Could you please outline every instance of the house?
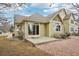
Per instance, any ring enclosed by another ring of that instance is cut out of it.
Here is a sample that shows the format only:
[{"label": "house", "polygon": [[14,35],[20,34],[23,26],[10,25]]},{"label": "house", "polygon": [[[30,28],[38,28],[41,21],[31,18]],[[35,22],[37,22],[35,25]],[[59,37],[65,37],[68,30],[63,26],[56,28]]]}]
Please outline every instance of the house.
[{"label": "house", "polygon": [[19,31],[19,30],[23,32],[24,33],[24,37],[26,38],[33,37],[52,37],[56,34],[70,33],[70,21],[73,17],[72,18],[72,14],[67,14],[66,9],[60,9],[60,10],[55,12],[52,14],[51,14],[46,17],[42,16],[38,14],[32,14],[31,16],[27,16],[15,15],[14,20],[15,32],[17,36],[17,31]]},{"label": "house", "polygon": [[72,34],[78,34],[78,32],[79,28],[78,30],[79,24],[76,20],[72,13],[71,12],[69,23],[69,33]]}]

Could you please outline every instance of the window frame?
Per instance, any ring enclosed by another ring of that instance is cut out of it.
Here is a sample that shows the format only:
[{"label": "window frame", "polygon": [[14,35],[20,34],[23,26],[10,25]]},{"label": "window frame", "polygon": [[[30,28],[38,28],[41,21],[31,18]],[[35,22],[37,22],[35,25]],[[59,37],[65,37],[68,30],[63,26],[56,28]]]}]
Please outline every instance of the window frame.
[{"label": "window frame", "polygon": [[74,24],[74,20],[71,19],[71,23]]},{"label": "window frame", "polygon": [[71,31],[74,32],[74,28],[72,27],[71,26]]},{"label": "window frame", "polygon": [[55,30],[57,31],[61,31],[61,25],[58,23],[56,23],[56,26]]},{"label": "window frame", "polygon": [[[38,27],[38,31],[37,31],[37,26],[39,26],[39,23],[28,23],[28,27],[29,27],[29,24],[33,27],[34,26],[35,28],[32,28],[32,34],[29,34],[29,30],[28,30],[28,34],[29,36],[36,36],[36,35],[39,35],[39,27]],[[28,28],[28,29],[30,29]],[[34,32],[33,31],[34,31]],[[38,32],[38,33],[37,32]]]}]

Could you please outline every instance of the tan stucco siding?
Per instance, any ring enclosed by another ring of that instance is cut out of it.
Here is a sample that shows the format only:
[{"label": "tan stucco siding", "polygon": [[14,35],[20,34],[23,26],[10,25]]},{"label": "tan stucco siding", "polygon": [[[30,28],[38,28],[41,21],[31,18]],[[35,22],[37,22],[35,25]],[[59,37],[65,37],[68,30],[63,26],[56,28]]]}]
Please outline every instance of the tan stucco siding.
[{"label": "tan stucco siding", "polygon": [[21,30],[25,36],[25,24],[24,22],[21,26]]},{"label": "tan stucco siding", "polygon": [[49,25],[49,36],[50,38],[53,34],[53,29],[52,22],[50,22]]},{"label": "tan stucco siding", "polygon": [[[78,24],[74,19],[72,15],[71,16],[69,20],[69,31],[71,34],[78,33]],[[73,31],[71,31],[72,29],[73,27]],[[72,21],[73,21],[73,22],[72,23]]]},{"label": "tan stucco siding", "polygon": [[39,35],[41,36],[45,36],[45,25],[41,23],[40,22],[39,29]]},{"label": "tan stucco siding", "polygon": [[45,36],[49,36],[49,23],[47,24],[45,24]]},{"label": "tan stucco siding", "polygon": [[64,31],[65,33],[69,33],[69,20],[64,20],[63,25],[64,23]]},{"label": "tan stucco siding", "polygon": [[28,22],[25,22],[24,25],[25,37],[26,39],[28,36]]},{"label": "tan stucco siding", "polygon": [[65,11],[62,10],[59,14],[62,20],[63,18],[64,20],[65,15],[66,17]]},{"label": "tan stucco siding", "polygon": [[[55,18],[51,19],[50,23],[49,24],[49,35],[50,37],[54,35],[55,34],[60,34],[64,33],[63,24],[62,25],[62,20],[58,14]],[[57,25],[54,23],[59,23],[61,27],[61,30],[60,31],[56,31],[55,26]]]},{"label": "tan stucco siding", "polygon": [[60,17],[58,15],[51,21],[55,20],[56,21],[60,21]]},{"label": "tan stucco siding", "polygon": [[[38,23],[39,25],[39,36],[42,37],[48,35],[48,28],[49,30],[48,25],[42,23]],[[28,23],[30,22],[25,22],[25,26],[24,24],[25,30],[24,29],[25,32],[25,37],[29,37],[28,32]],[[32,22],[31,21],[31,23],[32,23]],[[47,28],[46,29],[46,27],[47,27]]]},{"label": "tan stucco siding", "polygon": [[[61,22],[59,21],[54,21],[53,20],[52,25],[53,29],[52,27],[53,32],[52,36],[55,34],[61,34],[65,31],[63,31],[63,26]],[[60,26],[60,31],[56,31],[56,24],[57,22]]]},{"label": "tan stucco siding", "polygon": [[16,37],[18,35],[17,30],[17,24],[14,24],[15,30],[14,31]]}]

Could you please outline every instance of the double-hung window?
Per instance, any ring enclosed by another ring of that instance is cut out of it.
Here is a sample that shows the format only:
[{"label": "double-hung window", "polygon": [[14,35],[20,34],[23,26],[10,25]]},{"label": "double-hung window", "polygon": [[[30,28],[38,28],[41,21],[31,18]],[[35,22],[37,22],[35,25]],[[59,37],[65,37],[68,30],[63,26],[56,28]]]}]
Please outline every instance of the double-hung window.
[{"label": "double-hung window", "polygon": [[57,24],[56,27],[56,31],[60,31],[60,29],[61,29],[59,24]]}]

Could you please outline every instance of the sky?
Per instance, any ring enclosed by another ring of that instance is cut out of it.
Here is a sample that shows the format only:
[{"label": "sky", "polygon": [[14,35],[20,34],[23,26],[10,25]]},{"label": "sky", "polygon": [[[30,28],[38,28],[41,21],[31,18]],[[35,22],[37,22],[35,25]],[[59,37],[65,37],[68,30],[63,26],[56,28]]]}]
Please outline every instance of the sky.
[{"label": "sky", "polygon": [[12,21],[12,23],[14,19],[13,19],[15,14],[20,15],[29,16],[35,13],[37,13],[43,16],[46,16],[52,13],[53,13],[58,10],[63,8],[67,9],[71,8],[71,4],[69,3],[52,3],[51,8],[50,5],[49,7],[50,3],[28,3],[28,4],[22,7],[18,7],[15,11],[11,9],[3,12],[5,12],[4,16],[5,15],[6,18],[7,16],[8,20],[8,21]]},{"label": "sky", "polygon": [[36,13],[40,14],[44,16],[48,16],[47,15],[56,11],[60,9],[65,7],[68,8],[70,7],[67,6],[65,6],[70,4],[61,4],[63,3],[59,4],[61,3],[56,4],[52,4],[50,8],[49,5],[51,4],[47,3],[48,4],[44,3],[34,3],[36,4],[32,3],[34,4],[27,4],[29,5],[23,8],[21,8],[17,11],[19,12],[16,12],[17,14],[24,15],[28,16],[34,13]]}]

